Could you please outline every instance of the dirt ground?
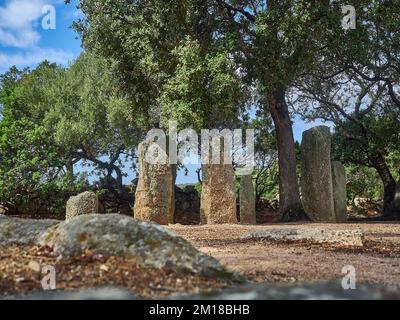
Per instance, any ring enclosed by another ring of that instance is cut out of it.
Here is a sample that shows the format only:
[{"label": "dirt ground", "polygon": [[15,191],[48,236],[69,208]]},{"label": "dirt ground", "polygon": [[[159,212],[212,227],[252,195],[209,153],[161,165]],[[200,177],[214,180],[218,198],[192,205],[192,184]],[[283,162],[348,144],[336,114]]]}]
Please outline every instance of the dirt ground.
[{"label": "dirt ground", "polygon": [[[227,267],[239,271],[252,281],[259,282],[275,282],[286,283],[341,279],[343,266],[351,265],[355,267],[358,283],[364,283],[400,286],[400,222],[383,223],[313,224],[309,223],[295,224],[277,224],[250,226],[236,225],[212,225],[194,226],[172,225],[167,227],[189,241],[200,250],[214,257]],[[0,251],[0,296],[15,295],[41,290],[41,280],[43,276],[39,267],[50,265],[55,267],[57,274],[57,289],[69,290],[108,286],[125,288],[138,295],[146,298],[167,296],[175,293],[190,293],[205,292],[237,285],[228,280],[207,278],[170,271],[142,268],[132,260],[115,257],[106,258],[88,253],[71,260],[58,260],[49,247],[11,247]],[[294,243],[275,242],[264,240],[242,240],[241,235],[250,232],[286,228],[315,228],[317,227],[339,229],[362,229],[366,237],[363,248],[356,248],[331,245],[312,244],[308,242]]]},{"label": "dirt ground", "polygon": [[236,284],[228,279],[220,279],[182,273],[176,271],[141,267],[132,259],[127,259],[120,257],[105,257],[88,253],[70,260],[60,260],[56,258],[50,248],[33,246],[34,247],[18,247],[14,246],[0,251],[0,298],[10,296],[18,296],[29,293],[42,291],[42,279],[47,273],[42,272],[44,266],[51,266],[55,268],[56,274],[56,284],[57,290],[82,290],[91,288],[110,287],[123,288],[142,298],[166,297],[172,294],[208,292],[232,286]]},{"label": "dirt ground", "polygon": [[[251,280],[258,282],[288,282],[329,280],[340,279],[344,276],[341,271],[344,266],[351,265],[355,267],[358,282],[386,285],[400,286],[400,222],[378,223],[315,224],[308,223],[298,224],[279,224],[248,226],[237,225],[191,226],[176,225],[168,227],[173,231],[187,240],[200,250],[216,258],[227,267],[240,271]],[[314,228],[317,227],[351,230],[351,229],[361,229],[365,235],[365,244],[363,248],[354,248],[313,244],[305,242],[301,243],[282,243],[263,240],[241,240],[239,236],[248,232],[268,230],[280,228]]]}]

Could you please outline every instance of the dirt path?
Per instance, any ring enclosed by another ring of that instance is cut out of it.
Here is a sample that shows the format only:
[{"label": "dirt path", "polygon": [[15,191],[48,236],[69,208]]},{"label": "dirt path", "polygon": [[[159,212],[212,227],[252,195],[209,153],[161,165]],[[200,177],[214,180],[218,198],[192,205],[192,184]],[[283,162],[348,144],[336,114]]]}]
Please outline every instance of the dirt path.
[{"label": "dirt path", "polygon": [[[368,223],[331,224],[309,224],[294,224],[246,226],[237,225],[191,226],[173,225],[168,228],[189,241],[200,250],[215,257],[228,267],[239,271],[254,281],[286,282],[305,281],[330,280],[343,278],[342,267],[349,265],[355,266],[357,274],[357,280],[361,282],[400,286],[400,223]],[[263,240],[241,240],[239,236],[248,232],[287,228],[314,228],[316,227],[351,230],[360,229],[364,232],[367,242],[364,249],[354,250],[348,248],[332,247],[306,243],[296,244],[280,243]]]}]

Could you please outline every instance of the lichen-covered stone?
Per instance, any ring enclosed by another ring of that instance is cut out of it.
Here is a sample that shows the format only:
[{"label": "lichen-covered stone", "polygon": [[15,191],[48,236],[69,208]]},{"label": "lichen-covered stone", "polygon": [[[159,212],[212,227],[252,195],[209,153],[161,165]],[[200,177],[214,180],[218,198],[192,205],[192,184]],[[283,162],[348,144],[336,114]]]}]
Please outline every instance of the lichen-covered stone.
[{"label": "lichen-covered stone", "polygon": [[305,211],[311,220],[318,222],[335,222],[336,220],[333,196],[332,167],[331,166],[331,136],[329,127],[325,126],[317,126],[303,133],[301,148],[301,193],[303,206]]},{"label": "lichen-covered stone", "polygon": [[149,147],[150,143],[145,141],[140,143],[138,148],[139,176],[135,195],[134,214],[134,218],[145,221],[152,221],[164,225],[168,224],[173,222],[174,205],[173,184],[173,175],[170,164],[151,164],[146,161],[146,153]]},{"label": "lichen-covered stone", "polygon": [[0,216],[0,247],[4,246],[13,245],[28,245],[35,244],[44,232],[50,227],[56,225],[61,222],[57,220],[32,220],[15,218],[11,218],[4,216]]},{"label": "lichen-covered stone", "polygon": [[66,219],[67,221],[81,215],[97,213],[100,213],[100,208],[98,196],[93,192],[86,191],[76,196],[71,197],[68,201],[66,207]]},{"label": "lichen-covered stone", "polygon": [[268,239],[278,241],[302,241],[306,240],[315,243],[324,243],[355,247],[362,247],[364,244],[364,233],[360,230],[336,230],[327,228],[314,227],[307,229],[285,228],[254,232],[245,234],[241,236],[241,239]]},{"label": "lichen-covered stone", "polygon": [[[264,283],[252,283],[215,291],[196,294],[174,294],[167,299],[170,300],[215,300],[219,301],[236,300],[246,301],[253,300],[400,300],[400,290],[396,287],[384,287],[379,285],[365,284],[357,284],[357,290],[345,290],[342,288],[341,281],[331,281],[328,282],[284,284]],[[52,291],[41,291],[32,293],[27,295],[7,296],[3,299],[10,300],[113,300],[141,300],[142,298],[133,294],[128,290],[119,288],[105,287],[107,288],[91,288],[83,290],[72,290],[64,291],[60,290]]]},{"label": "lichen-covered stone", "polygon": [[233,166],[229,164],[208,164],[202,166],[203,181],[202,182],[201,205],[200,217],[203,224],[214,224],[237,223],[237,217],[235,181]]},{"label": "lichen-covered stone", "polygon": [[41,236],[40,244],[52,247],[55,253],[62,258],[78,256],[88,251],[106,256],[121,256],[134,259],[138,263],[144,266],[169,269],[178,271],[191,272],[206,275],[215,275],[230,274],[220,264],[217,260],[197,250],[188,242],[170,231],[155,223],[137,220],[130,217],[116,214],[106,215],[83,215],[61,224],[56,228],[52,228],[46,233]]},{"label": "lichen-covered stone", "polygon": [[332,161],[332,170],[333,192],[333,197],[335,210],[336,222],[347,222],[347,202],[346,179],[346,173],[345,168],[342,163],[337,161]]},{"label": "lichen-covered stone", "polygon": [[246,176],[241,176],[240,181],[240,222],[243,224],[256,224],[255,198],[255,192],[253,184],[251,175],[244,175]]},{"label": "lichen-covered stone", "polygon": [[176,299],[202,300],[202,299],[222,301],[227,300],[320,300],[400,300],[400,291],[398,287],[386,287],[378,285],[368,284],[357,284],[357,290],[344,290],[340,281],[332,281],[328,282],[306,283],[284,284],[263,283],[255,284],[248,284],[237,287],[220,290],[213,293],[189,295],[178,295],[171,298]]}]

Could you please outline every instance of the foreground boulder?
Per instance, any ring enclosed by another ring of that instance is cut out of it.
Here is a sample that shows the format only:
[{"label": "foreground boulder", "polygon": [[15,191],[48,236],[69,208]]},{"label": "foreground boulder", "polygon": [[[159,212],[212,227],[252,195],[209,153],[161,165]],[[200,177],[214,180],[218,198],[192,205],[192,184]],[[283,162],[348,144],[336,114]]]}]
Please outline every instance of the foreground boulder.
[{"label": "foreground boulder", "polygon": [[81,216],[50,229],[41,236],[40,244],[52,247],[56,254],[64,258],[78,256],[88,251],[106,256],[122,256],[128,258],[132,258],[141,265],[150,267],[163,268],[179,271],[196,273],[204,275],[216,275],[230,274],[215,259],[198,251],[190,243],[157,224],[137,220],[130,217],[115,214],[107,215],[87,215]]},{"label": "foreground boulder", "polygon": [[90,215],[82,215],[68,221],[61,222],[57,220],[35,220],[11,218],[0,216],[0,247],[12,245],[37,245],[50,247],[60,259],[77,257],[88,252],[105,256],[119,256],[135,260],[135,262],[145,267],[162,268],[169,270],[192,273],[207,276],[221,277],[236,280],[242,280],[241,276],[227,270],[215,259],[199,251],[185,240],[159,225],[154,223],[136,220],[131,217],[118,214],[92,214]]},{"label": "foreground boulder", "polygon": [[331,139],[330,128],[326,126],[318,126],[304,132],[303,133],[301,148],[301,191],[303,207],[310,219],[317,222],[336,222],[336,218],[333,197],[332,166],[331,168]]},{"label": "foreground boulder", "polygon": [[31,220],[7,217],[0,214],[0,247],[4,246],[15,245],[31,245],[36,243],[41,236],[49,227],[54,226],[61,222],[57,220]]},{"label": "foreground boulder", "polygon": [[166,225],[173,222],[174,201],[173,184],[173,175],[171,165],[167,164],[152,164],[146,161],[146,153],[148,152],[151,145],[147,140],[139,144],[138,151],[139,175],[135,196],[134,213],[134,218],[145,221],[152,221],[162,225]]},{"label": "foreground boulder", "polygon": [[376,286],[363,284],[357,285],[357,290],[344,290],[340,281],[335,282],[330,282],[309,283],[283,284],[274,284],[268,283],[243,285],[235,288],[231,288],[222,290],[213,294],[201,295],[180,295],[171,298],[176,299],[201,300],[203,299],[212,300],[389,300],[393,299],[396,300],[400,299],[400,288]]},{"label": "foreground boulder", "polygon": [[[220,301],[233,300],[336,300],[400,300],[400,290],[396,288],[368,285],[365,284],[357,285],[357,290],[346,290],[342,289],[341,282],[330,282],[289,284],[285,285],[267,283],[242,285],[237,287],[216,291],[211,294],[185,294],[173,295],[167,300],[216,300]],[[14,296],[4,297],[8,300],[82,300],[137,300],[142,298],[125,289],[119,288],[95,288],[79,291],[44,291],[32,293],[24,296]]]},{"label": "foreground boulder", "polygon": [[80,215],[91,214],[100,212],[100,208],[98,196],[93,192],[86,191],[76,196],[71,197],[68,201],[66,207],[66,219],[67,221],[75,217]]}]

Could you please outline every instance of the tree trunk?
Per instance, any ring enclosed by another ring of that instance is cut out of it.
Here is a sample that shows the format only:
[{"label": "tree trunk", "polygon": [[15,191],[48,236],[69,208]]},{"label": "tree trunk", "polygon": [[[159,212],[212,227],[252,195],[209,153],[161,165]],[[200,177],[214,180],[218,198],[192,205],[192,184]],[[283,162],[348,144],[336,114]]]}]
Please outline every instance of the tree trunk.
[{"label": "tree trunk", "polygon": [[292,125],[287,105],[285,99],[285,92],[282,88],[270,93],[267,97],[271,111],[270,110],[274,123],[276,132],[278,152],[279,174],[279,197],[280,199],[279,210],[282,217],[282,221],[293,221],[306,220],[307,217],[302,209],[300,198],[296,164],[295,145],[292,128]]},{"label": "tree trunk", "polygon": [[396,191],[396,186],[397,188],[396,182],[391,173],[388,167],[384,158],[380,153],[372,161],[378,173],[382,180],[384,188],[383,211],[383,215],[386,217],[400,218],[400,209],[396,205],[395,201]]},{"label": "tree trunk", "polygon": [[66,164],[66,167],[67,175],[71,181],[74,179],[74,164],[72,159],[69,159]]}]

